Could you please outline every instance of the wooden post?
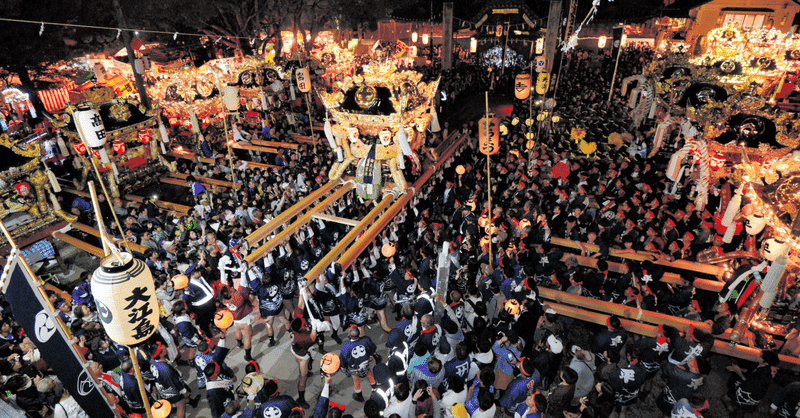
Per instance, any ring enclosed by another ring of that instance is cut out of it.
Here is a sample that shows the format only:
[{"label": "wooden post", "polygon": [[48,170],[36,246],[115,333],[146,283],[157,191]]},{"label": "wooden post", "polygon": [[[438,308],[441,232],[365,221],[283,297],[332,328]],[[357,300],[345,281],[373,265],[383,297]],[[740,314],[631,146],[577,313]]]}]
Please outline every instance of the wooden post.
[{"label": "wooden post", "polygon": [[145,387],[140,368],[138,363],[138,359],[135,351],[133,347],[128,346],[130,357],[133,365],[134,373],[136,377],[139,388],[140,395],[145,408],[147,417],[149,418],[153,418]]}]

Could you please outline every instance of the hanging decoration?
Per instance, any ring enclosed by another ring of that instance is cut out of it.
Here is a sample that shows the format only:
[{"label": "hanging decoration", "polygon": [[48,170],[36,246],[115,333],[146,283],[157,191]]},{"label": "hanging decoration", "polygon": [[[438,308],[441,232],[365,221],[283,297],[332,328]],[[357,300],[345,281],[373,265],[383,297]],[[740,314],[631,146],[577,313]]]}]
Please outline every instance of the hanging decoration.
[{"label": "hanging decoration", "polygon": [[500,145],[499,142],[500,137],[499,128],[500,122],[499,118],[495,117],[488,118],[484,117],[478,122],[479,138],[479,148],[480,152],[486,155],[495,155],[499,150]]}]

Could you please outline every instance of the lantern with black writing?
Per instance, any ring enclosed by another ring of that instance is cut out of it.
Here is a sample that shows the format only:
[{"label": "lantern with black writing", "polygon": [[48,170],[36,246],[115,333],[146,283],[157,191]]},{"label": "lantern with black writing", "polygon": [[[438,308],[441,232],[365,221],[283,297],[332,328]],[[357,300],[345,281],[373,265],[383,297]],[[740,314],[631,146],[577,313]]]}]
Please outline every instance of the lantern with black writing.
[{"label": "lantern with black writing", "polygon": [[118,255],[112,255],[101,260],[101,266],[93,273],[91,281],[91,288],[98,311],[99,318],[108,336],[114,341],[120,344],[129,345],[137,344],[147,339],[154,333],[159,322],[159,309],[152,274],[146,264],[140,260],[136,259],[129,253],[121,253]]},{"label": "lantern with black writing", "polygon": [[495,117],[490,118],[482,118],[479,122],[478,131],[479,129],[479,146],[480,152],[486,155],[493,155],[499,151],[499,140],[500,136],[499,129],[499,119]]},{"label": "lantern with black writing", "polygon": [[536,93],[541,95],[547,93],[549,88],[550,80],[550,73],[543,72],[538,75],[536,86]]},{"label": "lantern with black writing", "polygon": [[106,131],[101,117],[98,111],[94,109],[87,110],[79,110],[74,112],[74,116],[79,133],[82,137],[88,147],[94,148],[101,147],[106,143]]},{"label": "lantern with black writing", "polygon": [[514,87],[515,97],[520,100],[525,100],[530,96],[531,84],[531,78],[530,74],[518,74],[516,77]]},{"label": "lantern with black writing", "polygon": [[310,76],[308,68],[297,68],[295,71],[296,80],[298,89],[302,92],[305,93],[309,92],[311,88],[311,83]]}]

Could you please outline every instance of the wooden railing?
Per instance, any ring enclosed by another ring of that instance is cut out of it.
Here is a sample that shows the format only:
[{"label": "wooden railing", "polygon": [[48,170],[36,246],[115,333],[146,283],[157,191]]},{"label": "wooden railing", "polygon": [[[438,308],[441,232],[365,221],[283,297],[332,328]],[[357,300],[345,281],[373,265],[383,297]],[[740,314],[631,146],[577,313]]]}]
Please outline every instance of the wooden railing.
[{"label": "wooden railing", "polygon": [[[162,209],[173,210],[182,214],[186,214],[191,207],[183,205],[158,200],[155,204]],[[63,192],[65,192],[88,199],[92,199],[89,193],[62,186],[61,188]],[[122,200],[136,203],[138,208],[144,201],[144,197],[128,194],[130,195],[125,195]]]},{"label": "wooden railing", "polygon": [[[627,306],[571,294],[553,289],[539,288],[539,296],[546,300],[545,305],[553,309],[559,314],[572,318],[601,325],[605,325],[609,315],[617,315],[627,331],[642,335],[651,337],[656,335],[658,325],[662,324],[671,326],[689,333],[691,325],[710,334],[711,328],[709,324]],[[760,356],[761,350],[737,344],[730,345],[730,330],[722,334],[717,336],[712,350],[717,353],[757,362]],[[800,359],[790,356],[780,355],[781,367],[795,371],[800,371]]]}]

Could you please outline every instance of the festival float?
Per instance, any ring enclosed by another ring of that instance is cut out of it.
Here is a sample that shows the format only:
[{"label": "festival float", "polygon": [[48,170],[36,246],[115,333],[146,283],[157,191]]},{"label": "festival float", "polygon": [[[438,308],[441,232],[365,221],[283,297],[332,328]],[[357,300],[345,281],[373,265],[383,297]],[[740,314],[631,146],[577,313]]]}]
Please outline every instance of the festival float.
[{"label": "festival float", "polygon": [[3,165],[4,171],[0,172],[0,216],[10,231],[11,235],[25,245],[46,236],[51,228],[60,225],[62,221],[71,221],[75,217],[62,211],[54,194],[60,191],[57,179],[44,162],[54,160],[54,156],[67,151],[62,141],[59,148],[50,134],[48,125],[37,112],[31,101],[29,94],[17,88],[8,88],[2,92],[3,101],[0,106],[0,145],[9,151],[5,157],[14,163]]},{"label": "festival float", "polygon": [[[131,98],[118,98],[109,87],[95,87],[81,92],[80,102],[67,109],[64,114],[57,116],[53,123],[67,140],[71,147],[71,151],[82,168],[81,180],[75,180],[77,190],[84,190],[89,176],[97,177],[92,168],[96,166],[103,182],[113,197],[129,194],[140,194],[143,190],[153,187],[158,181],[158,176],[168,171],[168,166],[158,153],[158,141],[167,134],[163,128],[158,126],[158,109],[147,109],[136,100]],[[83,131],[87,140],[83,142],[79,131]]]},{"label": "festival float", "polygon": [[376,199],[381,195],[385,184],[383,170],[386,165],[393,181],[393,187],[404,193],[407,183],[401,170],[405,168],[404,158],[409,156],[417,173],[421,168],[418,152],[425,140],[426,129],[435,116],[431,107],[440,80],[423,81],[421,73],[414,71],[400,71],[392,61],[366,63],[353,77],[345,77],[339,88],[332,92],[320,91],[319,94],[330,116],[325,123],[325,134],[331,148],[336,154],[337,158],[328,175],[333,180],[340,179],[351,164],[356,166],[356,192],[362,199]]},{"label": "festival float", "polygon": [[[789,94],[784,87],[787,77],[797,71],[800,57],[794,40],[775,30],[757,30],[746,32],[730,24],[710,32],[707,53],[695,58],[670,56],[654,62],[645,73],[624,79],[623,92],[629,92],[629,105],[634,126],[642,126],[652,120],[654,145],[651,155],[673,148],[666,176],[674,183],[666,192],[676,195],[686,194],[701,213],[704,209],[715,215],[713,227],[723,243],[699,253],[698,262],[724,267],[724,286],[719,293],[719,303],[733,301],[739,308],[738,318],[729,337],[729,343],[780,349],[792,323],[800,314],[800,283],[796,280],[800,266],[800,152],[795,150],[800,143],[796,126],[797,114],[777,106],[776,97]],[[719,207],[706,207],[711,192],[719,195]]]}]

